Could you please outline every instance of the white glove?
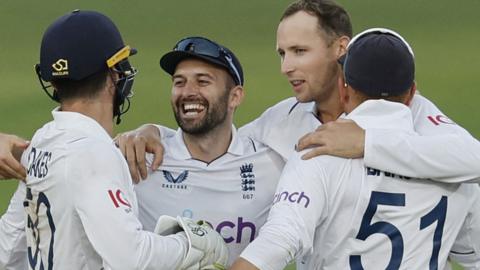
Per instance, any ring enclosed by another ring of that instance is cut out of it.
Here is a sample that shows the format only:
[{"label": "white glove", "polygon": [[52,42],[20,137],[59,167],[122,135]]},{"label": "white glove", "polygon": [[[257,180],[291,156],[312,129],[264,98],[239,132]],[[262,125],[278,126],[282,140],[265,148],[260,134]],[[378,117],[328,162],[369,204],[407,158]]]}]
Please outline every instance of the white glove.
[{"label": "white glove", "polygon": [[154,232],[165,236],[175,233],[187,243],[187,253],[182,264],[178,269],[181,270],[222,270],[226,269],[229,252],[223,239],[210,225],[203,221],[195,222],[191,219],[177,216],[176,219],[170,216],[161,216],[158,220]]}]

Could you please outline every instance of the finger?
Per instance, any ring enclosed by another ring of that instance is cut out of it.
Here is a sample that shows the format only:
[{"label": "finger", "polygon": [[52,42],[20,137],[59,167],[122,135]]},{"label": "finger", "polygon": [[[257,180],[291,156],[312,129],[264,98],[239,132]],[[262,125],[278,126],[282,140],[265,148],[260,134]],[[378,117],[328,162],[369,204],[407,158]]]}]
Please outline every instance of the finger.
[{"label": "finger", "polygon": [[13,142],[13,144],[17,147],[25,149],[29,146],[30,142],[30,141],[22,139],[23,138],[17,137],[16,137]]},{"label": "finger", "polygon": [[317,131],[304,135],[299,141],[298,146],[298,151],[301,151],[308,148],[316,146],[323,145],[321,134]]},{"label": "finger", "polygon": [[21,179],[21,180],[25,179],[25,170],[18,161],[13,158],[13,156],[8,157],[10,158],[4,158],[0,164],[1,169],[2,167],[1,173],[5,180],[6,179],[10,179],[14,178],[15,179]]},{"label": "finger", "polygon": [[328,122],[327,124],[323,124],[318,126],[316,129],[316,131],[320,131],[326,129],[328,125]]},{"label": "finger", "polygon": [[301,156],[302,160],[307,160],[318,156],[327,154],[327,148],[325,147],[320,146],[318,147],[312,148],[311,150],[307,152],[303,155]]},{"label": "finger", "polygon": [[125,145],[125,155],[129,168],[130,173],[133,181],[134,183],[138,183],[140,179],[138,172],[138,169],[136,159],[133,142],[128,141]]},{"label": "finger", "polygon": [[145,179],[147,176],[147,169],[145,156],[146,154],[146,150],[145,152],[146,146],[145,141],[142,139],[137,139],[135,142],[135,153],[137,165],[137,167],[139,171],[141,179]]},{"label": "finger", "polygon": [[116,142],[116,144],[119,149],[124,157],[126,158],[126,145],[125,138],[122,136],[118,137],[118,138]]},{"label": "finger", "polygon": [[158,146],[153,149],[154,159],[151,168],[153,170],[157,170],[162,163],[163,161],[164,149],[162,145],[160,143]]},{"label": "finger", "polygon": [[305,144],[306,146],[305,140],[309,137],[310,133],[306,133],[308,134],[303,135],[299,140],[296,146],[296,150],[299,151],[304,150],[305,148]]},{"label": "finger", "polygon": [[341,123],[354,123],[354,121],[350,119],[345,119],[339,118],[341,119],[338,119],[334,122]]},{"label": "finger", "polygon": [[26,171],[25,169],[20,162],[19,162],[14,158],[13,157],[11,158],[6,160],[7,166],[11,169],[12,169],[14,173],[12,174],[16,179],[25,180],[26,176]]}]

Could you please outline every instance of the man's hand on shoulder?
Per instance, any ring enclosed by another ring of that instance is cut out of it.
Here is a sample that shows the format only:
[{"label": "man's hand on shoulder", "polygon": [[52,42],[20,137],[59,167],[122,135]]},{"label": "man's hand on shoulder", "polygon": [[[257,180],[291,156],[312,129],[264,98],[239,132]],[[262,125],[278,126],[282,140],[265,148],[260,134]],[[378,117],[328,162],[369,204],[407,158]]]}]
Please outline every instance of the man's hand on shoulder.
[{"label": "man's hand on shoulder", "polygon": [[157,127],[152,124],[145,124],[134,130],[118,134],[114,139],[117,145],[125,157],[127,161],[132,179],[137,184],[141,179],[145,179],[148,175],[146,161],[146,153],[151,153],[154,155],[154,159],[150,169],[155,170],[161,165],[163,159],[164,149],[161,143],[161,135]]},{"label": "man's hand on shoulder", "polygon": [[324,124],[320,126],[314,131],[307,134],[300,139],[297,145],[297,151],[301,151],[305,149],[311,149],[302,156],[304,160],[321,155],[329,155],[347,158],[360,158],[364,156],[365,135],[365,131],[352,120],[340,119],[335,121]]},{"label": "man's hand on shoulder", "polygon": [[28,146],[29,142],[17,136],[8,134],[0,133],[0,179],[15,179],[24,180],[26,176],[26,171],[24,167],[19,163],[20,159],[23,152]]}]

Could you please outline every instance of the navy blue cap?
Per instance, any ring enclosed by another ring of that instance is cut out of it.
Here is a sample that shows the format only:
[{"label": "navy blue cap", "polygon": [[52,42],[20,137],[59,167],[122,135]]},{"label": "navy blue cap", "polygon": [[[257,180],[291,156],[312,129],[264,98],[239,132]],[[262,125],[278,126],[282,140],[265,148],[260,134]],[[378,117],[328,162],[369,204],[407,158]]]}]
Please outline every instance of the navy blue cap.
[{"label": "navy blue cap", "polygon": [[[115,25],[109,18],[102,14],[94,11],[82,11],[76,10],[61,17],[49,26],[43,36],[40,52],[40,74],[42,79],[46,81],[53,81],[57,79],[62,79],[81,80],[95,73],[112,66],[128,56],[135,54],[136,50],[125,46],[119,31]],[[115,55],[115,60],[110,58]],[[110,65],[106,63],[110,59]]]},{"label": "navy blue cap", "polygon": [[243,85],[244,83],[243,70],[238,59],[231,50],[215,42],[203,37],[188,37],[179,41],[172,50],[161,57],[160,62],[161,68],[171,75],[173,75],[178,64],[185,59],[194,58],[200,59],[223,68],[230,74],[237,85]]},{"label": "navy blue cap", "polygon": [[415,72],[414,55],[410,45],[397,33],[391,30],[383,28],[371,28],[353,37],[347,48],[347,53],[338,61],[343,65],[343,69],[346,83],[355,89],[362,92],[371,97],[379,97],[398,96],[404,93],[413,85]]}]

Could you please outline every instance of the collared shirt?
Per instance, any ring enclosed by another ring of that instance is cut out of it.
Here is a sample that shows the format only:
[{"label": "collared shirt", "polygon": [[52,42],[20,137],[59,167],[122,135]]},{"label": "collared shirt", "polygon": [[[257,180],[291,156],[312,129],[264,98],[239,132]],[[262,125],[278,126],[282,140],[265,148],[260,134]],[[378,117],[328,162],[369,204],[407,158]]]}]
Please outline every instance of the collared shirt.
[{"label": "collared shirt", "polygon": [[[185,244],[171,238],[163,237],[144,231],[136,216],[138,209],[136,198],[127,165],[121,153],[115,146],[107,132],[94,120],[79,113],[53,110],[54,121],[48,123],[36,132],[22,158],[22,165],[27,168],[27,172],[24,207],[27,214],[25,226],[28,251],[28,263],[30,268],[37,269],[41,266],[45,269],[102,269],[173,269],[179,264],[185,253]],[[20,185],[18,193],[22,192]]]},{"label": "collared shirt", "polygon": [[[448,184],[411,178],[367,166],[362,159],[345,159],[329,156],[321,156],[305,161],[300,158],[303,153],[295,153],[290,158],[282,174],[267,223],[262,227],[259,237],[240,255],[261,269],[282,269],[293,258],[297,258],[297,269],[413,269],[444,268],[450,251],[454,249],[464,265],[475,269],[480,268],[480,187],[476,184]],[[378,100],[371,100],[363,103],[347,116],[363,128],[381,128],[393,131],[397,134],[414,135],[413,126],[410,110],[402,104]],[[407,154],[399,148],[401,154]]]},{"label": "collared shirt", "polygon": [[[163,214],[174,216],[184,216],[199,220],[206,220],[222,235],[226,242],[230,253],[230,263],[237,258],[241,251],[256,237],[259,229],[265,222],[284,162],[280,156],[265,146],[247,137],[237,135],[236,129],[232,126],[232,139],[226,153],[209,163],[192,158],[184,142],[181,129],[164,136],[162,140],[165,150],[162,166],[157,170],[149,174],[148,178],[135,187],[139,203],[140,219],[146,230],[153,230],[159,216]],[[150,163],[152,157],[148,157]]]}]

